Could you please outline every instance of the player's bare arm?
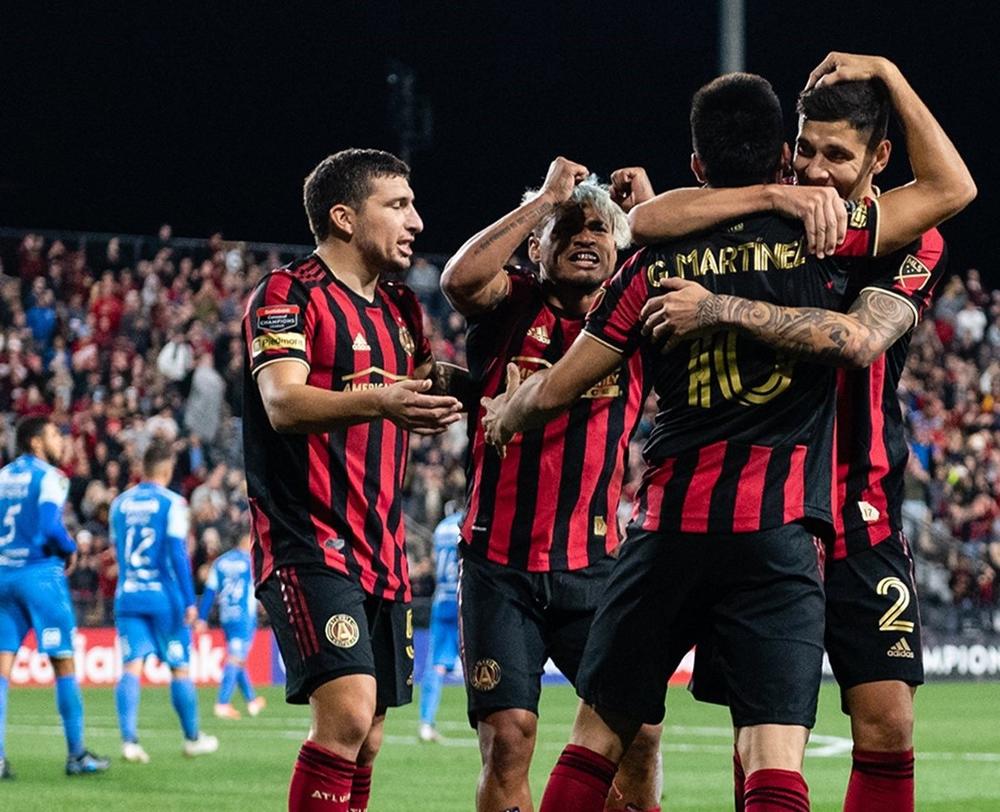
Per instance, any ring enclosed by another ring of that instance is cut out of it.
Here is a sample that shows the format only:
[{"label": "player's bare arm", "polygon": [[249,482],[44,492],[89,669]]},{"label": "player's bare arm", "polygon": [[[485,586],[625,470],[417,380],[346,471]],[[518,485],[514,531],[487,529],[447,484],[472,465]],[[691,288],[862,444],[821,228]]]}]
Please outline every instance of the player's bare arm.
[{"label": "player's bare arm", "polygon": [[333,392],[306,384],[309,369],[299,361],[287,360],[268,364],[262,368],[256,377],[265,410],[273,428],[279,433],[320,433],[382,418],[387,419],[403,428],[428,433],[439,433],[460,418],[461,403],[454,397],[428,395],[432,382],[427,376],[429,366],[422,377],[399,381],[383,388],[348,392]]},{"label": "player's bare arm", "polygon": [[[430,364],[426,376],[433,382],[428,394],[436,396],[451,396],[461,402],[464,411],[469,411],[475,388],[468,369],[448,362],[435,361]],[[416,377],[421,377],[418,370]]]},{"label": "player's bare arm", "polygon": [[575,186],[589,175],[586,167],[559,156],[551,163],[540,193],[469,239],[448,262],[441,277],[441,287],[446,296],[457,311],[466,316],[487,312],[495,308],[507,297],[509,290],[508,278],[503,268],[508,259],[527,238],[533,229],[560,204],[569,199]]},{"label": "player's bare arm", "polygon": [[976,186],[961,156],[940,125],[895,65],[885,58],[832,52],[810,74],[806,88],[821,84],[877,79],[885,84],[905,135],[906,147],[914,177],[912,182],[879,197],[880,223],[877,251],[882,255],[904,247],[929,229],[960,212],[977,196]]},{"label": "player's bare arm", "polygon": [[801,220],[804,226],[807,251],[821,258],[833,253],[846,234],[848,220],[845,205],[833,188],[771,184],[759,184],[741,188],[685,188],[670,190],[639,204],[629,212],[629,221],[636,244],[645,244],[669,240],[712,228],[723,222],[752,214],[769,212]]},{"label": "player's bare arm", "polygon": [[793,308],[733,296],[712,294],[696,282],[672,278],[661,283],[670,292],[648,301],[642,310],[643,332],[659,343],[671,342],[720,329],[732,329],[788,353],[835,366],[861,368],[869,366],[916,323],[914,307],[898,295],[872,288],[863,290],[847,314],[818,308]]},{"label": "player's bare arm", "polygon": [[566,353],[553,367],[534,373],[522,384],[516,364],[507,364],[507,391],[497,398],[483,398],[484,415],[483,422],[487,442],[502,449],[515,434],[544,425],[566,410],[591,388],[620,366],[622,355],[583,331]]}]

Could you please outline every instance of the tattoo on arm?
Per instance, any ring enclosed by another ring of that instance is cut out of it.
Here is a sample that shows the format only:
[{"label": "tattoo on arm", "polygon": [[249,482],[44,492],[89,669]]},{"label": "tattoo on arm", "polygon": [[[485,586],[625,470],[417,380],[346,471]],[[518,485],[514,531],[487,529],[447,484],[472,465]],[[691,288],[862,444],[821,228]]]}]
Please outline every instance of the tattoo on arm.
[{"label": "tattoo on arm", "polygon": [[468,370],[453,364],[445,362],[435,362],[429,376],[433,382],[428,394],[440,396],[452,396],[461,401],[467,412],[470,404],[474,402],[475,398],[473,381]]},{"label": "tattoo on arm", "polygon": [[509,222],[478,242],[473,249],[473,255],[481,254],[489,248],[496,242],[515,230],[521,229],[529,221],[536,222],[546,216],[555,208],[554,204],[546,202],[539,208],[525,211]]},{"label": "tattoo on arm", "polygon": [[866,367],[896,342],[914,323],[913,310],[898,296],[874,290],[865,290],[848,313],[844,314],[819,308],[791,308],[729,296],[706,297],[703,315],[699,306],[699,323],[734,327],[746,335],[789,353],[836,366]]}]

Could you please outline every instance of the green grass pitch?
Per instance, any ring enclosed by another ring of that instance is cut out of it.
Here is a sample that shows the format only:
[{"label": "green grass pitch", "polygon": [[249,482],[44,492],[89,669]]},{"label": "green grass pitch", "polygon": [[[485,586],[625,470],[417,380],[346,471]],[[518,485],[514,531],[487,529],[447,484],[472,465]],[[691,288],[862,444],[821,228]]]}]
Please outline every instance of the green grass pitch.
[{"label": "green grass pitch", "polygon": [[[16,781],[0,782],[0,810],[72,810],[79,812],[230,810],[283,810],[289,771],[308,724],[306,709],[283,704],[280,689],[264,689],[271,704],[259,718],[225,722],[211,717],[214,690],[200,690],[203,728],[221,739],[219,753],[190,761],[181,755],[181,735],[165,689],[144,688],[140,713],[140,739],[153,760],[146,766],[122,763],[111,689],[93,689],[85,691],[88,747],[115,758],[111,772],[102,776],[67,778],[63,775],[64,742],[50,689],[11,689],[6,750],[17,775]],[[923,687],[917,695],[917,809],[924,811],[986,812],[1000,809],[1000,687],[996,683],[938,683]],[[478,769],[478,752],[464,716],[464,697],[460,687],[446,687],[438,725],[446,740],[441,744],[419,744],[416,738],[416,705],[390,712],[385,745],[376,765],[372,812],[466,812],[473,809],[473,795]],[[672,690],[663,748],[666,810],[731,810],[728,718],[724,709],[696,704],[683,690]],[[805,765],[815,811],[839,811],[849,768],[848,726],[833,686],[823,687],[820,715]],[[544,689],[538,743],[532,770],[532,789],[537,800],[545,779],[568,735],[576,701],[570,688],[552,686]]]}]

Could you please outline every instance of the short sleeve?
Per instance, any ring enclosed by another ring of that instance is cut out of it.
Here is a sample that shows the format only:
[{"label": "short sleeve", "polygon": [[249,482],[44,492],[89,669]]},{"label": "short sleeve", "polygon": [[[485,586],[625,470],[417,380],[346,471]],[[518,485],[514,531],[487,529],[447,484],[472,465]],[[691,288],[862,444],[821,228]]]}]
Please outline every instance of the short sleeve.
[{"label": "short sleeve", "polygon": [[909,246],[886,257],[879,262],[876,272],[864,280],[862,290],[877,290],[894,295],[904,300],[914,313],[914,323],[918,322],[931,302],[934,290],[944,274],[947,263],[947,250],[943,238],[937,229],[931,229]]},{"label": "short sleeve", "polygon": [[52,503],[61,509],[68,495],[69,481],[58,469],[50,468],[43,476],[40,483],[39,504]]},{"label": "short sleeve", "polygon": [[880,212],[877,200],[870,198],[865,198],[860,201],[846,201],[848,224],[844,241],[839,245],[835,253],[836,257],[855,257],[864,258],[877,256],[879,219]]},{"label": "short sleeve", "polygon": [[189,532],[190,520],[188,507],[186,501],[181,498],[173,499],[168,510],[167,523],[167,535],[173,538],[178,538],[182,540],[186,540]]},{"label": "short sleeve", "polygon": [[625,262],[619,270],[600,290],[598,296],[587,317],[584,329],[589,335],[617,352],[628,355],[635,351],[641,337],[641,311],[648,297],[647,274],[647,262],[650,256],[647,249],[642,249]]},{"label": "short sleeve", "polygon": [[309,296],[304,286],[289,273],[276,270],[265,277],[251,296],[244,319],[244,336],[248,349],[251,372],[255,375],[268,364],[286,360],[294,360],[311,367],[311,320],[309,310]]}]

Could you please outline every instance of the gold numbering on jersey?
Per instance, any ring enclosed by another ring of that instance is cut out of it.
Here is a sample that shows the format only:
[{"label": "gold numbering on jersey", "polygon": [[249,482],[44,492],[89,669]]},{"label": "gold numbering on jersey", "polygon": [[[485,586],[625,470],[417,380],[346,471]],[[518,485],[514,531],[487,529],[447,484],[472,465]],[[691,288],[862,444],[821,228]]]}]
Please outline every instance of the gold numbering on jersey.
[{"label": "gold numbering on jersey", "polygon": [[742,382],[737,356],[737,334],[732,332],[721,332],[710,336],[692,340],[688,365],[689,375],[689,405],[709,409],[712,404],[711,384],[713,372],[724,400],[738,402],[744,405],[762,405],[776,398],[791,385],[794,360],[781,353],[776,354],[773,371],[767,379],[756,386],[747,386]]},{"label": "gold numbering on jersey", "polygon": [[882,616],[879,621],[878,627],[880,631],[913,633],[914,629],[914,622],[898,619],[908,606],[911,599],[909,587],[897,577],[892,576],[883,578],[876,586],[877,594],[884,596],[893,591],[897,592],[897,597],[893,604]]}]

